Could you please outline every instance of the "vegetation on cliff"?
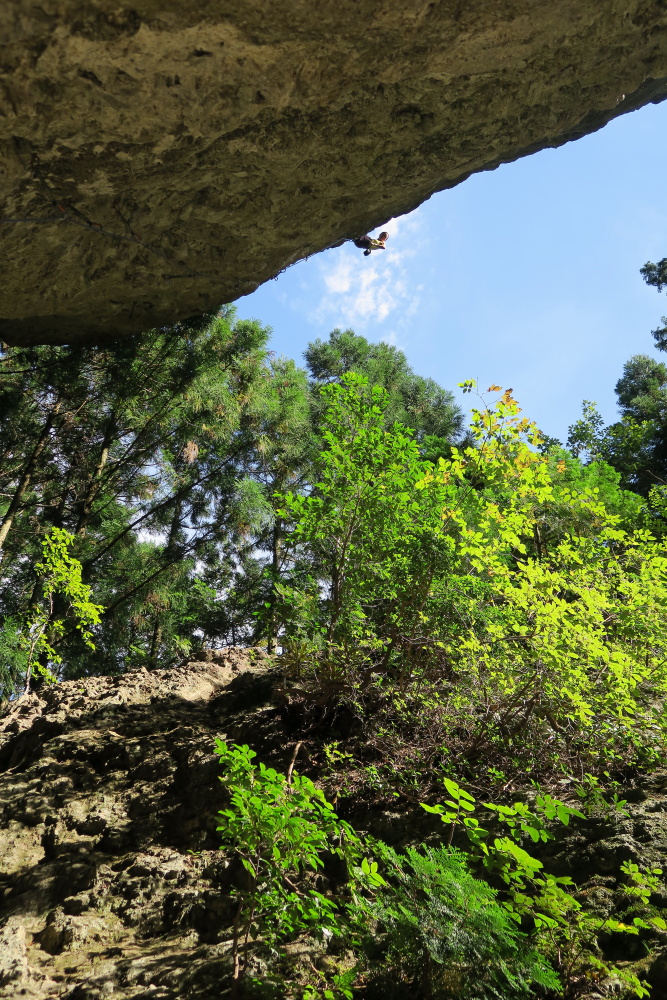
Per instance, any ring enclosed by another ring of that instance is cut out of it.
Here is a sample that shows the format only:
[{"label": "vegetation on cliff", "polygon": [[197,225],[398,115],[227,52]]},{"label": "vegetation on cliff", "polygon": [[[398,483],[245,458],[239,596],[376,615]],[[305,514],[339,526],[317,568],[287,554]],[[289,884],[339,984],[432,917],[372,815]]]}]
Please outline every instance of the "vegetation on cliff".
[{"label": "vegetation on cliff", "polygon": [[[589,403],[564,449],[524,417],[512,392],[493,385],[479,395],[467,430],[450,392],[412,372],[402,351],[338,330],[307,348],[305,370],[268,352],[268,330],[225,309],[201,323],[161,329],[108,348],[5,348],[0,359],[0,612],[0,685],[9,702],[32,684],[174,665],[202,646],[264,646],[277,665],[274,701],[298,742],[308,734],[320,747],[311,776],[254,765],[249,746],[218,744],[229,801],[219,829],[246,872],[236,880],[232,940],[233,989],[311,1000],[381,995],[391,980],[395,997],[495,998],[610,995],[617,988],[640,997],[649,994],[636,970],[618,961],[612,938],[633,934],[649,949],[660,944],[666,925],[652,901],[660,887],[661,870],[617,866],[623,921],[595,910],[569,878],[549,871],[537,855],[559,827],[593,809],[623,811],[617,789],[664,761],[667,744],[667,562],[664,467],[667,368],[642,356],[631,359],[617,388],[623,419],[606,429]],[[341,803],[412,805],[436,825],[395,846],[373,839],[338,817],[323,790]],[[314,936],[337,958],[327,973],[310,978],[285,958],[284,943]],[[647,265],[647,277],[659,285],[660,265]],[[461,383],[471,398],[479,387]]]}]

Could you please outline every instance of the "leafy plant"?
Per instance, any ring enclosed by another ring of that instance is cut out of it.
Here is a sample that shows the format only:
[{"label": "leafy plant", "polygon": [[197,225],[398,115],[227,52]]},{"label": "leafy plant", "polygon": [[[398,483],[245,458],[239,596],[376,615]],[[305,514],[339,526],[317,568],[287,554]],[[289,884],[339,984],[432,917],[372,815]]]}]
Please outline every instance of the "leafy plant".
[{"label": "leafy plant", "polygon": [[626,817],[630,815],[626,808],[627,800],[620,798],[617,788],[613,787],[615,783],[611,781],[609,772],[605,772],[607,783],[612,785],[611,799],[607,791],[602,789],[599,778],[589,773],[585,774],[583,780],[573,789],[589,815],[612,816],[622,816]]},{"label": "leafy plant", "polygon": [[331,977],[330,982],[326,982],[326,977],[322,975],[323,985],[315,984],[306,986],[300,1000],[352,1000],[354,994],[352,989],[357,975],[356,968],[343,973],[335,974]]},{"label": "leafy plant", "polygon": [[[279,514],[294,525],[290,541],[294,553],[305,547],[314,554],[316,572],[298,587],[282,585],[282,613],[290,668],[299,649],[299,671],[306,667],[321,689],[356,695],[364,688],[373,667],[385,672],[392,670],[395,651],[403,662],[402,677],[407,680],[409,656],[414,640],[424,632],[422,610],[436,566],[447,556],[441,545],[437,498],[420,498],[415,485],[425,469],[415,440],[400,424],[387,429],[384,416],[390,397],[380,386],[370,386],[366,378],[349,372],[336,384],[325,386],[320,392],[327,405],[318,483],[310,495],[284,493]],[[307,656],[302,654],[304,639],[310,643]]]},{"label": "leafy plant", "polygon": [[[621,889],[632,902],[638,903],[647,910],[652,893],[662,890],[663,886],[660,877],[663,873],[662,868],[654,867],[641,869],[635,862],[626,861],[621,864],[621,872],[626,878],[626,882],[621,885]],[[659,931],[667,931],[667,923],[663,917],[652,915],[645,916],[634,916],[633,925],[640,930]]]},{"label": "leafy plant", "polygon": [[25,655],[26,666],[25,681],[25,693],[29,691],[31,675],[38,674],[44,677],[47,682],[53,682],[57,679],[51,668],[60,664],[62,659],[53,644],[64,635],[67,620],[71,620],[88,649],[95,650],[91,628],[99,624],[103,606],[90,602],[91,587],[82,582],[82,564],[71,555],[69,550],[75,539],[71,533],[59,528],[52,528],[42,542],[42,558],[34,568],[40,579],[43,601],[42,605],[35,605],[21,632],[19,646]]},{"label": "leafy plant", "polygon": [[[441,805],[421,804],[427,812],[438,815],[445,824],[450,825],[450,841],[455,826],[460,825],[471,843],[473,855],[488,869],[498,873],[507,886],[507,892],[501,901],[509,916],[520,923],[528,917],[535,929],[535,943],[551,961],[561,976],[564,997],[574,996],[582,980],[600,981],[613,980],[622,983],[638,998],[649,996],[648,988],[634,973],[604,961],[599,954],[598,939],[601,933],[637,934],[640,927],[661,928],[660,918],[649,923],[636,918],[631,925],[612,919],[604,919],[586,911],[576,896],[576,889],[570,877],[556,877],[543,872],[543,863],[521,847],[520,838],[529,837],[533,842],[546,841],[554,836],[545,824],[555,820],[567,826],[572,816],[583,818],[581,812],[548,795],[537,794],[533,810],[520,801],[508,806],[484,802],[482,807],[495,815],[497,821],[508,827],[508,836],[493,836],[475,818],[476,803],[474,797],[449,778],[443,782],[451,797]],[[657,869],[647,874],[640,873],[636,864],[621,869],[632,881],[626,892],[645,901],[656,884]]]},{"label": "leafy plant", "polygon": [[375,851],[382,862],[386,884],[378,889],[367,908],[378,924],[376,939],[368,943],[372,953],[380,936],[380,954],[372,966],[380,985],[392,982],[391,996],[410,997],[416,995],[434,999],[504,1000],[531,996],[534,985],[559,991],[559,978],[545,959],[520,931],[489,885],[473,877],[461,852],[451,848],[409,848],[403,856],[384,844],[377,843]]},{"label": "leafy plant", "polygon": [[667,548],[644,525],[640,499],[619,489],[617,480],[588,472],[570,456],[557,459],[539,452],[540,435],[508,391],[473,412],[471,446],[455,448],[435,465],[421,461],[416,443],[404,427],[383,424],[387,395],[358,376],[348,375],[322,390],[328,403],[319,481],[309,495],[284,493],[279,515],[294,526],[288,540],[293,554],[309,550],[317,572],[279,590],[288,666],[327,700],[345,698],[362,706],[388,691],[404,693],[409,686],[435,686],[450,717],[476,721],[471,750],[478,752],[496,736],[507,744],[532,727],[562,746],[573,733],[604,761],[621,747],[639,757],[657,740],[666,740],[654,708],[667,696]]},{"label": "leafy plant", "polygon": [[248,972],[251,944],[260,938],[262,948],[274,959],[278,954],[278,945],[285,938],[309,931],[321,939],[342,934],[346,917],[338,901],[303,883],[303,878],[323,868],[323,854],[334,854],[347,861],[358,860],[361,852],[360,841],[350,826],[338,818],[322,792],[306,777],[293,772],[283,775],[261,763],[257,767],[252,763],[255,753],[246,745],[228,746],[223,740],[216,740],[216,752],[225,771],[220,779],[230,790],[230,806],[220,812],[223,843],[234,848],[241,860],[247,876],[244,885],[234,890],[238,903],[233,930],[233,991],[236,996]]}]

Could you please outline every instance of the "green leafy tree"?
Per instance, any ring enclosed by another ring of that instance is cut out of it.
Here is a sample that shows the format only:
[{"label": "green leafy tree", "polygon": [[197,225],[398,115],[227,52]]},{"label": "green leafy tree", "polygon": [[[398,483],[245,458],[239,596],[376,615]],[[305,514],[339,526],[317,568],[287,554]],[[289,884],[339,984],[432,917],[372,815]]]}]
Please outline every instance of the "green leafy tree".
[{"label": "green leafy tree", "polygon": [[[621,419],[605,428],[595,411],[588,412],[581,421],[571,427],[569,445],[575,449],[586,448],[588,438],[594,439],[594,457],[602,458],[621,473],[624,485],[648,497],[653,488],[663,486],[667,481],[667,366],[648,355],[638,354],[629,359],[616,386],[616,391]],[[644,280],[660,292],[666,284],[667,258],[656,263],[648,262],[640,269]],[[659,351],[667,350],[667,318],[663,317],[663,326],[651,332]]]},{"label": "green leafy tree", "polygon": [[667,257],[656,263],[648,262],[639,270],[646,283],[655,287],[660,292],[667,283]]},{"label": "green leafy tree", "polygon": [[[285,357],[271,360],[267,368],[262,395],[253,411],[255,440],[249,467],[256,492],[255,512],[259,515],[247,536],[247,548],[244,554],[243,573],[232,599],[246,609],[247,621],[255,619],[249,633],[252,641],[266,640],[269,651],[273,651],[276,643],[278,623],[276,615],[277,588],[287,568],[288,555],[285,550],[285,528],[276,497],[286,491],[304,492],[308,489],[312,481],[318,449],[313,417],[312,397],[305,372]],[[254,578],[255,585],[251,590],[247,585]]]},{"label": "green leafy tree", "polygon": [[[654,489],[664,487],[667,482],[667,365],[647,355],[637,354],[628,360],[615,388],[621,419],[605,427],[602,419],[593,403],[584,400],[582,417],[569,428],[568,447],[573,454],[591,461],[605,461],[619,472],[624,486],[648,498]],[[667,258],[656,263],[648,262],[640,269],[646,283],[661,291],[666,284]],[[652,332],[658,350],[667,350],[667,318],[663,317],[663,326]],[[656,512],[660,504],[652,503]]]},{"label": "green leafy tree", "polygon": [[616,384],[616,393],[622,419],[606,427],[594,403],[584,401],[582,418],[569,428],[568,447],[573,454],[594,462],[604,461],[617,470],[625,487],[647,496],[653,487],[663,485],[667,480],[667,366],[646,355],[635,355],[625,364],[623,375]]},{"label": "green leafy tree", "polygon": [[354,697],[376,677],[404,685],[427,678],[449,692],[449,706],[476,715],[480,736],[494,730],[508,739],[525,730],[532,720],[546,723],[557,738],[566,731],[592,732],[593,719],[600,739],[639,739],[652,728],[652,698],[662,701],[667,693],[667,650],[664,643],[667,581],[664,543],[633,517],[638,506],[609,479],[573,475],[572,465],[538,452],[539,432],[521,413],[510,392],[503,393],[493,406],[473,410],[474,446],[458,449],[434,466],[419,460],[416,444],[402,427],[384,429],[381,389],[370,389],[360,376],[345,376],[341,384],[331,386],[320,481],[311,496],[285,496],[285,509],[294,520],[293,542],[315,552],[318,577],[283,588],[288,666],[313,677],[329,697],[342,690]]},{"label": "green leafy tree", "polygon": [[597,404],[585,399],[582,404],[582,417],[569,427],[567,447],[575,458],[587,458],[595,461],[600,456],[603,445],[603,435],[604,421],[597,408]]},{"label": "green leafy tree", "polygon": [[356,661],[356,682],[362,681],[362,670],[389,668],[393,650],[400,651],[407,663],[414,649],[429,643],[423,629],[423,608],[437,567],[447,560],[447,542],[442,535],[437,490],[425,497],[415,485],[426,469],[413,435],[399,425],[386,429],[387,390],[368,384],[368,378],[351,372],[321,391],[328,404],[322,436],[326,446],[321,455],[319,481],[310,495],[287,493],[283,498],[283,515],[296,525],[289,544],[297,556],[302,548],[312,551],[313,569],[298,587],[283,585],[281,591],[288,638],[308,637],[318,650],[316,657],[320,674],[338,683],[336,663],[344,673],[346,658]]},{"label": "green leafy tree", "polygon": [[397,421],[413,431],[422,457],[434,460],[442,454],[448,454],[451,443],[462,435],[463,415],[452,394],[432,379],[419,376],[412,370],[404,353],[394,346],[384,343],[374,344],[350,330],[342,331],[337,329],[330,333],[327,341],[317,340],[309,344],[304,356],[315,393],[316,412],[321,415],[327,410],[328,396],[320,396],[318,389],[339,381],[351,371],[366,377],[370,385],[382,387],[387,393],[384,410],[387,427]]},{"label": "green leafy tree", "polygon": [[[198,324],[184,324],[125,339],[107,348],[42,347],[4,349],[0,361],[0,437],[5,451],[0,470],[0,536],[0,611],[6,619],[21,617],[34,600],[37,583],[33,570],[41,539],[53,526],[76,535],[75,549],[86,581],[94,585],[106,609],[99,627],[96,669],[114,673],[131,663],[165,664],[181,658],[193,643],[202,641],[198,618],[216,635],[224,634],[229,618],[214,598],[233,582],[244,528],[237,498],[247,471],[256,434],[250,417],[265,375],[267,332],[256,323],[235,321],[233,309],[228,308]],[[67,632],[57,643],[71,675],[88,672],[92,665],[80,636]]]},{"label": "green leafy tree", "polygon": [[42,541],[42,557],[35,567],[39,582],[38,596],[24,620],[11,619],[4,624],[0,646],[2,689],[2,698],[6,699],[15,693],[22,670],[25,694],[29,691],[32,676],[39,676],[48,682],[55,682],[63,660],[54,647],[70,627],[76,631],[87,649],[95,651],[92,629],[99,625],[103,607],[90,601],[91,588],[82,581],[82,564],[69,553],[75,537],[63,529],[53,528]]}]

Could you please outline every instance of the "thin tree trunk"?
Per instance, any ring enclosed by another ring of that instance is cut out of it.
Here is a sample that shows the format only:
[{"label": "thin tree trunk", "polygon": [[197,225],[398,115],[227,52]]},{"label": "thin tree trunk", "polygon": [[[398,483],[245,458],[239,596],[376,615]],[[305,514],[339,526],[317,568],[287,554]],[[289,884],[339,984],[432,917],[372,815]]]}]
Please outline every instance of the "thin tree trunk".
[{"label": "thin tree trunk", "polygon": [[172,557],[175,551],[177,537],[181,522],[183,503],[183,497],[180,497],[175,505],[166,546],[165,549],[165,556],[168,561]]},{"label": "thin tree trunk", "polygon": [[55,514],[51,520],[52,525],[59,528],[63,527],[64,514],[67,501],[73,476],[73,470],[71,467],[68,472],[62,487],[62,491],[59,503]]},{"label": "thin tree trunk", "polygon": [[269,600],[270,605],[268,630],[267,639],[267,650],[269,654],[273,653],[276,647],[275,622],[276,586],[279,577],[280,563],[279,547],[280,539],[280,529],[279,522],[276,518],[272,533],[272,539],[271,590]]},{"label": "thin tree trunk", "polygon": [[238,905],[233,924],[233,947],[232,951],[233,967],[233,974],[231,994],[231,1000],[236,1000],[239,994],[239,988],[241,972],[240,965],[239,943],[240,933],[240,921],[243,905],[243,901],[241,898]]},{"label": "thin tree trunk", "polygon": [[156,614],[153,633],[151,643],[151,647],[149,657],[149,664],[150,668],[157,668],[157,654],[162,636],[162,630],[160,616],[158,612]]},{"label": "thin tree trunk", "polygon": [[86,496],[83,503],[76,529],[76,535],[84,535],[94,502],[99,492],[101,485],[101,475],[108,461],[111,445],[116,427],[116,421],[113,412],[107,422],[99,458]]},{"label": "thin tree trunk", "polygon": [[60,406],[58,401],[51,411],[43,427],[32,453],[25,466],[12,500],[0,526],[0,553],[2,551],[16,514],[20,508],[23,497],[31,482],[38,460],[44,449]]}]

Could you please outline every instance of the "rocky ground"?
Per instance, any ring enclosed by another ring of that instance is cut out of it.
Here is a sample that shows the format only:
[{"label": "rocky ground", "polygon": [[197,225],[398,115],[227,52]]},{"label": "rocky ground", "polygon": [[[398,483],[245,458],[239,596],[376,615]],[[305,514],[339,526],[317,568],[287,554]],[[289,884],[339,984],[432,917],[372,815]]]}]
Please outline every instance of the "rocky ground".
[{"label": "rocky ground", "polygon": [[257,737],[267,717],[275,712],[268,700],[273,682],[263,656],[226,649],[207,660],[171,670],[68,682],[27,696],[7,711],[0,724],[0,924],[0,997],[93,999],[98,997],[219,998],[228,967],[223,929],[229,927],[228,862],[217,852],[216,811],[222,806],[216,759],[212,752],[215,735],[237,739],[250,723]]},{"label": "rocky ground", "polygon": [[[234,864],[217,850],[216,813],[223,803],[213,745],[216,736],[250,744],[276,767],[286,770],[298,737],[288,731],[272,697],[277,672],[263,651],[227,649],[203,654],[198,660],[171,670],[131,673],[115,678],[90,678],[40,689],[6,709],[0,721],[0,998],[91,1000],[108,997],[159,1000],[218,1000],[225,995],[229,972],[230,887],[235,877]],[[550,846],[550,869],[585,882],[599,912],[615,913],[622,902],[617,890],[618,867],[625,859],[658,866],[667,862],[667,771],[655,774],[628,792],[630,816],[598,814]],[[644,959],[642,940],[624,938],[620,960],[641,961],[641,973],[653,981],[653,1000],[667,997],[667,949]],[[378,809],[377,817],[367,811],[361,823],[388,839],[405,839],[405,817]],[[667,890],[653,895],[651,904],[667,910]]]}]

